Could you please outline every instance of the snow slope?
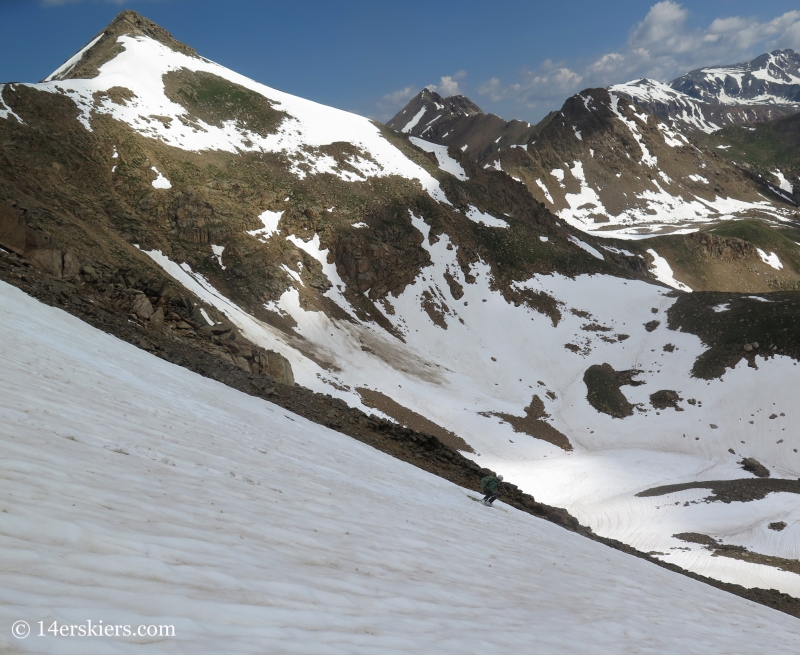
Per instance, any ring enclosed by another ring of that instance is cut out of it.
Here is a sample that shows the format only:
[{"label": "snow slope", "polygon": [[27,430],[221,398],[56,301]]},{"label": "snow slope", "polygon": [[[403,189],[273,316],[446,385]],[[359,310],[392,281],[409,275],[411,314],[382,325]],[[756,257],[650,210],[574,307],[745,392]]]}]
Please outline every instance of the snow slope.
[{"label": "snow slope", "polygon": [[[42,91],[67,95],[75,102],[80,111],[79,120],[91,132],[93,115],[106,114],[125,123],[142,135],[160,140],[171,146],[191,151],[217,150],[227,152],[282,152],[292,164],[292,170],[300,179],[309,174],[331,173],[351,182],[375,176],[397,175],[418,180],[433,198],[441,202],[448,202],[436,179],[421,167],[411,161],[381,135],[377,126],[366,118],[293,96],[263,85],[208,60],[179,53],[149,37],[122,35],[116,41],[124,50],[100,67],[98,76],[91,79],[54,80],[28,86]],[[272,102],[273,107],[288,114],[275,133],[266,136],[249,131],[232,120],[224,121],[219,127],[197,119],[188,120],[187,109],[166,97],[163,75],[181,69],[212,74],[260,94]],[[317,148],[337,142],[353,144],[361,154],[346,159],[347,165],[356,171],[341,168],[332,156],[319,152]],[[130,90],[135,96],[123,103],[114,102],[105,92],[114,86]]]},{"label": "snow slope", "polygon": [[[0,344],[4,365],[0,370],[0,434],[4,448],[0,481],[0,580],[1,650],[11,653],[79,653],[83,654],[152,653],[523,653],[728,653],[793,652],[800,648],[798,620],[632,558],[510,508],[490,510],[468,499],[464,490],[327,429],[151,356],[0,283]],[[38,623],[83,624],[88,620],[115,625],[174,625],[173,638],[38,637]],[[30,622],[34,632],[25,640],[13,639],[8,628],[18,619]]]},{"label": "snow slope", "polygon": [[[783,356],[760,361],[757,371],[743,363],[717,380],[707,381],[689,376],[695,360],[706,348],[694,334],[666,330],[666,311],[676,301],[665,287],[606,276],[536,276],[517,286],[520,291],[545,292],[559,302],[560,323],[525,306],[509,304],[492,286],[490,267],[480,262],[469,269],[477,281],[468,283],[458,261],[458,252],[445,233],[430,244],[430,229],[423,218],[412,214],[412,223],[421,232],[432,262],[399,296],[388,298],[393,311],[385,315],[405,340],[404,344],[375,324],[356,320],[336,322],[325,314],[302,307],[297,289],[291,289],[267,309],[289,315],[296,323],[299,340],[261,322],[218,292],[204,277],[156,252],[148,253],[165,271],[229,317],[251,341],[287,356],[300,385],[341,398],[367,411],[356,388],[375,389],[467,440],[480,464],[502,471],[513,471],[515,483],[545,502],[566,507],[601,534],[668,554],[664,558],[734,583],[778,589],[800,596],[800,576],[768,567],[716,558],[698,545],[688,546],[671,536],[682,531],[681,516],[696,529],[693,508],[677,507],[670,522],[660,521],[662,498],[637,499],[635,494],[651,487],[702,480],[747,478],[737,463],[743,456],[754,457],[769,467],[775,477],[800,477],[794,389],[800,374],[794,361]],[[589,404],[583,374],[591,365],[606,363],[619,371],[638,369],[641,387],[622,387],[627,399],[642,408],[623,420],[599,413]],[[550,424],[566,435],[574,449],[568,452],[515,430],[498,414],[521,416],[535,394],[542,400]],[[752,527],[778,520],[771,504],[747,503],[745,509],[715,503],[714,510],[727,526],[711,536],[747,540]],[[294,236],[291,243],[317,258],[333,286],[325,294],[353,317],[357,314],[337,288],[342,283],[316,237],[307,243]],[[655,411],[649,396],[660,390],[677,390],[684,411]],[[793,553],[793,531],[770,534],[769,554]],[[448,329],[436,324],[423,308],[432,299]],[[456,302],[450,297],[447,275],[463,287],[464,296]],[[644,326],[654,319],[660,323],[652,332]],[[777,420],[766,419],[772,412],[786,414]],[[616,511],[629,518],[622,521],[611,518]],[[691,558],[678,549],[691,548]]]}]

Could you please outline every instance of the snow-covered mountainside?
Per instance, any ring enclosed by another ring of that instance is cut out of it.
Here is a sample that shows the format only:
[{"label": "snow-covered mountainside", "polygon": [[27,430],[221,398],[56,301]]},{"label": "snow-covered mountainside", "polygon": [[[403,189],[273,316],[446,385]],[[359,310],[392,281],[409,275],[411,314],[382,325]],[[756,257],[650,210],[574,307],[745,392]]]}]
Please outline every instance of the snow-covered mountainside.
[{"label": "snow-covered mountainside", "polygon": [[728,125],[750,125],[773,120],[797,111],[800,106],[768,103],[761,104],[757,103],[725,104],[708,97],[698,98],[675,89],[669,85],[653,80],[644,78],[608,87],[611,92],[628,96],[639,106],[671,126],[688,134],[696,132],[712,133]]},{"label": "snow-covered mountainside", "polygon": [[[796,292],[800,269],[794,234],[763,226],[769,237],[758,243],[709,232],[661,241],[599,239],[596,234],[643,238],[665,230],[693,232],[702,224],[745,215],[782,219],[787,210],[766,199],[740,170],[618,94],[601,89],[574,96],[523,144],[497,145],[498,159],[480,163],[467,152],[390,128],[268,88],[204,59],[135,13],[125,12],[46,83],[0,88],[5,113],[0,119],[0,244],[44,268],[53,302],[120,312],[143,334],[188,342],[208,338],[211,353],[256,377],[264,372],[261,355],[273,351],[289,361],[297,384],[377,415],[433,434],[545,500],[565,506],[599,534],[614,537],[683,567],[727,581],[800,595],[800,577],[784,562],[797,556],[796,479],[800,471],[793,391],[797,381]],[[743,285],[717,293],[688,293],[687,260],[718,263],[717,276],[735,280],[738,266],[760,285],[754,294]],[[701,485],[721,482],[738,490],[735,503],[699,502],[712,494]],[[754,458],[774,477],[764,483],[740,466],[744,458]],[[67,286],[87,283],[97,288],[96,299],[83,300]],[[27,284],[23,270],[13,278]]]},{"label": "snow-covered mountainside", "polygon": [[787,105],[800,110],[800,55],[789,48],[766,53],[748,62],[724,66],[716,66],[697,69],[679,77],[669,83],[670,88],[708,103],[728,105]]},{"label": "snow-covered mountainside", "polygon": [[642,109],[624,93],[596,89],[585,91],[567,100],[560,112],[547,123],[529,143],[501,149],[494,160],[483,164],[504,171],[525,185],[530,194],[571,225],[599,236],[636,237],[687,230],[738,217],[755,216],[777,220],[789,214],[789,209],[764,198],[742,172],[711,150],[700,148],[679,129]]},{"label": "snow-covered mountainside", "polygon": [[417,105],[422,119],[408,131],[418,139],[450,149],[449,158],[471,159],[486,169],[502,171],[525,186],[530,195],[572,226],[599,236],[635,237],[686,230],[736,218],[757,216],[774,220],[787,216],[790,210],[779,201],[795,202],[779,196],[763,197],[754,181],[713,151],[699,146],[691,136],[695,131],[712,132],[728,124],[761,120],[784,115],[776,109],[752,107],[722,111],[719,107],[694,99],[655,82],[648,80],[602,89],[588,89],[566,101],[560,112],[552,114],[535,127],[519,121],[508,122],[487,114],[462,115],[444,110],[442,100],[425,91],[389,123],[404,131],[414,121],[405,122]]},{"label": "snow-covered mountainside", "polygon": [[[795,618],[725,593],[618,552],[503,505],[491,510],[472,501],[463,489],[331,431],[149,355],[0,283],[2,426],[2,584],[4,595],[0,648],[7,653],[134,653],[145,647],[152,653],[288,653],[524,652],[589,654],[651,649],[659,653],[718,652],[749,654],[764,650],[791,653],[800,647]],[[172,626],[175,636],[85,637],[53,636],[52,627],[86,625],[107,627]],[[25,640],[11,637],[9,626],[25,620],[32,630]]]}]

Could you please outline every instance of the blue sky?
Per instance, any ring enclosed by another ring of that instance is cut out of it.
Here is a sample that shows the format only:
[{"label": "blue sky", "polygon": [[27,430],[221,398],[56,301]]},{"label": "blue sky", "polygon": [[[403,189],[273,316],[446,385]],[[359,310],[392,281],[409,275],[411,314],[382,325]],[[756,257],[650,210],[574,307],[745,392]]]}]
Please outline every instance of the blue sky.
[{"label": "blue sky", "polygon": [[0,0],[0,25],[4,26],[0,47],[0,81],[36,81],[44,77],[85,44],[123,8],[131,8],[152,19],[205,56],[272,87],[386,121],[423,87],[434,84],[443,96],[463,92],[483,108],[506,118],[537,120],[578,90],[646,76],[665,81],[698,66],[743,61],[769,49],[788,47],[800,50],[800,12],[796,1],[766,0],[759,2],[736,0],[637,2],[629,0],[582,1],[454,0],[356,1],[302,1],[131,0],[123,2],[96,0]]}]

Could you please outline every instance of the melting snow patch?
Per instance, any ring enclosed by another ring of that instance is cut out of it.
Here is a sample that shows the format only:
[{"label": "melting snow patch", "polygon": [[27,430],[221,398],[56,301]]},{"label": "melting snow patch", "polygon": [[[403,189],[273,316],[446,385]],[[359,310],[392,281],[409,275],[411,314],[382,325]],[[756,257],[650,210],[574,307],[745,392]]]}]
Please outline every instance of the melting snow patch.
[{"label": "melting snow patch", "polygon": [[3,99],[3,92],[5,88],[6,84],[0,84],[0,118],[7,119],[9,115],[13,116],[20,124],[24,124],[24,121],[9,107],[5,103]]},{"label": "melting snow patch", "polygon": [[490,227],[507,228],[508,224],[504,221],[483,212],[473,206],[471,206],[466,214],[469,219],[476,223],[483,224]]},{"label": "melting snow patch", "polygon": [[748,299],[752,299],[757,300],[763,302],[773,302],[762,297],[756,296],[747,296]]},{"label": "melting snow patch", "polygon": [[222,260],[222,256],[225,246],[211,245],[212,252],[218,263],[223,270],[227,269],[223,264]]},{"label": "melting snow patch", "polygon": [[462,152],[467,150],[466,149],[468,148],[468,144],[466,144],[461,148]]},{"label": "melting snow patch", "polygon": [[630,257],[635,257],[634,253],[627,250],[609,246],[602,246],[602,248],[606,250],[615,254],[618,254]]},{"label": "melting snow patch", "polygon": [[157,178],[151,183],[154,188],[159,189],[170,189],[172,186],[170,181],[159,172],[155,166],[150,168],[157,174]]},{"label": "melting snow patch", "polygon": [[423,107],[402,129],[402,133],[409,133],[419,122],[422,117],[426,111],[426,107]]},{"label": "melting snow patch", "polygon": [[577,127],[573,125],[572,127],[575,135],[577,139],[582,141],[581,131],[577,130]]},{"label": "melting snow patch", "polygon": [[731,308],[729,303],[723,303],[712,307],[712,310],[717,313],[721,313],[722,312],[727,311]]},{"label": "melting snow patch", "polygon": [[718,144],[717,149],[721,149],[725,150],[730,148],[732,146],[728,145],[719,145]]},{"label": "melting snow patch", "polygon": [[[280,268],[299,284],[302,286],[305,286],[303,282],[299,273],[291,269],[285,264],[281,264]],[[302,267],[302,264],[298,262],[298,266]]]},{"label": "melting snow patch", "polygon": [[550,239],[546,236],[543,236],[543,235],[539,237],[540,241],[545,242],[546,242]]},{"label": "melting snow patch", "polygon": [[662,123],[658,123],[658,128],[662,131],[664,140],[667,145],[674,148],[677,147],[681,147],[684,145],[678,138],[680,135],[669,128],[666,124]]},{"label": "melting snow patch", "polygon": [[612,93],[611,98],[612,102],[611,107],[612,111],[616,114],[617,118],[626,125],[636,140],[642,153],[641,163],[651,167],[657,167],[657,157],[651,155],[643,141],[635,120],[633,121],[630,120],[618,109],[619,97]]},{"label": "melting snow patch", "polygon": [[597,192],[588,183],[585,176],[583,168],[583,163],[576,160],[570,170],[572,175],[580,184],[580,191],[577,193],[566,193],[565,199],[569,207],[558,213],[568,220],[571,220],[580,224],[585,224],[587,218],[591,220],[591,215],[598,213],[607,213]]},{"label": "melting snow patch", "polygon": [[563,186],[563,182],[565,175],[564,170],[562,169],[554,169],[551,171],[551,175],[557,179],[562,186]]},{"label": "melting snow patch", "polygon": [[777,169],[771,173],[779,180],[779,187],[784,191],[788,192],[790,194],[794,194],[793,185],[787,180],[782,172],[778,169]]},{"label": "melting snow patch", "polygon": [[705,184],[709,184],[709,181],[704,177],[696,174],[692,174],[688,176],[688,180],[689,179],[696,182],[701,182]]},{"label": "melting snow patch", "polygon": [[573,243],[600,260],[605,260],[604,256],[598,250],[574,236],[570,235],[570,239]]},{"label": "melting snow patch", "polygon": [[425,151],[435,154],[440,169],[453,175],[459,179],[466,181],[468,178],[461,164],[448,155],[448,147],[444,145],[433,144],[417,137],[410,137],[410,141],[415,145]]},{"label": "melting snow patch", "polygon": [[53,80],[58,76],[67,74],[83,58],[84,54],[96,44],[106,33],[102,33],[73,56],[47,77],[45,78],[44,82],[49,82]]},{"label": "melting snow patch", "polygon": [[367,223],[363,222],[359,222],[352,225],[353,228],[365,228],[369,227]]},{"label": "melting snow patch", "polygon": [[646,250],[653,258],[654,262],[650,270],[659,281],[671,287],[682,291],[691,292],[691,288],[675,279],[671,267],[666,259],[657,254],[653,249]]},{"label": "melting snow patch", "polygon": [[771,252],[769,255],[764,251],[758,248],[757,247],[757,251],[762,261],[773,268],[779,270],[783,268],[783,265],[776,254],[777,253]]},{"label": "melting snow patch", "polygon": [[540,187],[543,192],[546,199],[552,204],[554,204],[553,199],[547,188],[540,179],[536,179],[536,184]]},{"label": "melting snow patch", "polygon": [[263,241],[267,239],[273,234],[278,233],[278,225],[283,212],[284,211],[276,212],[268,210],[262,213],[259,217],[264,227],[259,229],[247,232],[247,234],[258,237],[259,239]]},{"label": "melting snow patch", "polygon": [[215,324],[215,322],[211,319],[207,313],[204,308],[200,308],[200,312],[203,317],[206,321],[209,326],[211,326]]}]

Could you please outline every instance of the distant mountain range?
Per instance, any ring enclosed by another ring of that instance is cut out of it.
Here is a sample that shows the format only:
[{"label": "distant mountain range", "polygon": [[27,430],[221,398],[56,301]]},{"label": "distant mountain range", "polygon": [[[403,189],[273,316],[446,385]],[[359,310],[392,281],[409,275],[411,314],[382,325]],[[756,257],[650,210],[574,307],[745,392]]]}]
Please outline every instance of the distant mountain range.
[{"label": "distant mountain range", "polygon": [[636,235],[673,231],[694,224],[746,216],[779,217],[786,211],[770,202],[775,199],[793,208],[798,202],[795,166],[784,157],[781,168],[768,169],[742,156],[732,159],[728,144],[715,137],[712,144],[706,135],[715,134],[727,126],[763,124],[798,112],[798,55],[789,49],[766,54],[748,63],[721,68],[698,69],[667,84],[645,79],[601,89],[587,89],[567,100],[559,112],[552,112],[536,125],[483,113],[476,104],[462,96],[444,98],[426,88],[388,122],[389,126],[416,139],[447,147],[455,158],[469,157],[483,167],[504,171],[526,186],[532,196],[580,230],[602,233],[610,230]]},{"label": "distant mountain range", "polygon": [[787,105],[800,109],[800,54],[790,49],[772,51],[747,62],[727,66],[707,67],[694,70],[681,76],[669,83],[670,87],[689,96],[711,104],[736,105]]}]

